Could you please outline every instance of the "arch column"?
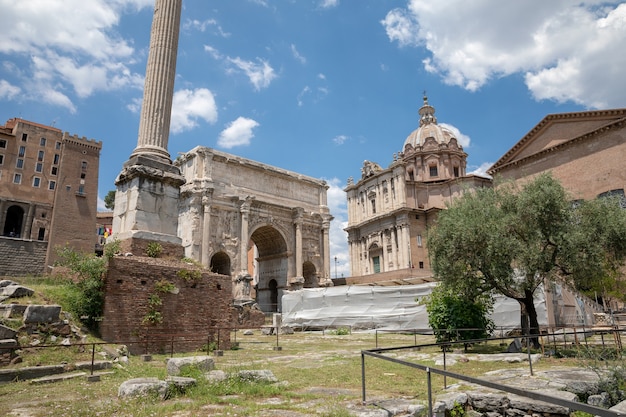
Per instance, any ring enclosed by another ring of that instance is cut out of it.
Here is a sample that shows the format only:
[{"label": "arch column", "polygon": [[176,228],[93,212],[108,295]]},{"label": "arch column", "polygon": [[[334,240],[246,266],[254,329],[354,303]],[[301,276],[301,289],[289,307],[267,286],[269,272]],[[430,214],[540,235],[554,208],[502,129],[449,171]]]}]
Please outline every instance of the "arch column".
[{"label": "arch column", "polygon": [[210,204],[211,200],[209,196],[203,196],[202,199],[203,214],[202,233],[202,240],[200,253],[202,266],[209,267],[210,260],[209,255],[210,229],[210,225],[211,217],[210,218],[211,205]]},{"label": "arch column", "polygon": [[303,277],[302,256],[302,227],[303,219],[302,221],[303,209],[301,208],[295,208],[294,211],[294,217],[295,239],[295,277],[298,278]]},{"label": "arch column", "polygon": [[30,203],[29,207],[25,222],[23,226],[23,233],[22,238],[25,239],[31,239],[32,223],[35,210],[35,204]]},{"label": "arch column", "polygon": [[239,240],[239,255],[240,271],[239,275],[249,275],[247,268],[247,249],[249,238],[249,215],[253,197],[248,196],[245,200],[241,202],[240,209],[241,224]]}]

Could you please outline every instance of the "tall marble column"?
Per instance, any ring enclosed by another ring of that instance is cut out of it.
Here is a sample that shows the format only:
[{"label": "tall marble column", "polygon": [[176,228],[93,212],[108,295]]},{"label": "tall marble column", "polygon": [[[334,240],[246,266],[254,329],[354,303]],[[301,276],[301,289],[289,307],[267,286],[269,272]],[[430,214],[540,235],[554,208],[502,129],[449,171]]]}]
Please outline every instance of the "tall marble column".
[{"label": "tall marble column", "polygon": [[167,150],[176,67],[176,61],[182,4],[182,0],[156,0],[150,40],[150,48],[146,71],[145,83],[137,146],[123,167],[115,182],[117,186],[113,222],[113,233],[109,240],[121,240],[123,250],[140,251],[146,245],[146,241],[158,241],[163,244],[164,254],[182,256],[183,250],[178,232],[178,201],[180,193],[180,187],[185,181],[178,168],[173,165]]},{"label": "tall marble column", "polygon": [[170,156],[167,149],[169,134],[176,69],[176,65],[182,0],[156,0],[151,32],[150,46],[145,78],[144,93],[139,128],[138,145],[130,156],[147,155],[160,159],[164,162],[170,162]]}]

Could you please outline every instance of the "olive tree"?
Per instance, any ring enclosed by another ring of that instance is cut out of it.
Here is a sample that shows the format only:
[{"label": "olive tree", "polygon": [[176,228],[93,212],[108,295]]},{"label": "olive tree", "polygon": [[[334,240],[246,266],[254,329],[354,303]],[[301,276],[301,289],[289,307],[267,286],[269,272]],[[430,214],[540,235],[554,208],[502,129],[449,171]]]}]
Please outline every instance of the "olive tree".
[{"label": "olive tree", "polygon": [[533,335],[538,333],[539,325],[534,302],[534,293],[541,284],[555,281],[571,283],[579,288],[596,286],[601,281],[614,285],[626,253],[626,210],[622,210],[614,200],[573,203],[560,183],[549,174],[542,174],[521,186],[511,182],[499,184],[492,188],[481,188],[467,192],[439,213],[436,224],[429,232],[428,247],[435,276],[450,286],[468,286],[498,293],[516,300],[520,304],[522,329],[528,329]]}]

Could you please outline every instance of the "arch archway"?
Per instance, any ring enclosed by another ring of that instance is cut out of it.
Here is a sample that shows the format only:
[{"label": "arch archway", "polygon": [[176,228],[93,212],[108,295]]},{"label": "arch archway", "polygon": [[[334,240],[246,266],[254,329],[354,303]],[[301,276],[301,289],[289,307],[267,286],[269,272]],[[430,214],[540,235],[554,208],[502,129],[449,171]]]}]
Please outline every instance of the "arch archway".
[{"label": "arch archway", "polygon": [[12,205],[7,209],[4,228],[3,231],[3,235],[7,236],[16,237],[21,237],[22,228],[23,224],[24,211],[21,207],[16,205]]},{"label": "arch archway", "polygon": [[283,290],[287,287],[288,266],[288,256],[286,240],[283,236],[275,227],[265,225],[258,228],[253,232],[250,238],[256,247],[258,280],[257,287],[257,302],[263,312],[276,312],[281,310],[281,305],[280,301]]},{"label": "arch archway", "polygon": [[226,253],[222,252],[218,252],[211,257],[210,264],[210,271],[223,275],[231,275],[231,264],[230,257]]}]

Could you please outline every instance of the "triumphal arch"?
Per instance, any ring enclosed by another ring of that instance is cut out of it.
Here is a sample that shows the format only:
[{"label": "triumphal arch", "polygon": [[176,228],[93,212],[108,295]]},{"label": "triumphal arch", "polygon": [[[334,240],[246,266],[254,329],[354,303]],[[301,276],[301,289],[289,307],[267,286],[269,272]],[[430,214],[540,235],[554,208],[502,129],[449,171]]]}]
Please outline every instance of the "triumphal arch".
[{"label": "triumphal arch", "polygon": [[180,188],[178,230],[186,256],[200,262],[214,272],[233,277],[233,300],[255,299],[263,311],[280,311],[280,301],[283,290],[331,285],[329,259],[329,231],[331,216],[326,202],[328,185],[324,181],[205,147],[199,146],[180,156],[174,163],[180,170],[185,182]]}]

